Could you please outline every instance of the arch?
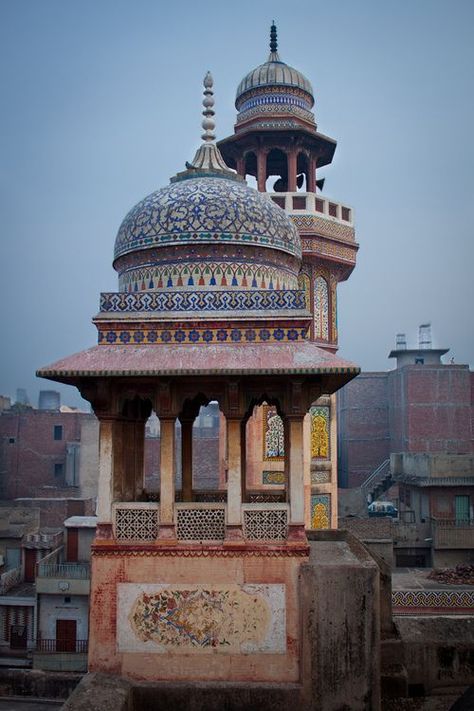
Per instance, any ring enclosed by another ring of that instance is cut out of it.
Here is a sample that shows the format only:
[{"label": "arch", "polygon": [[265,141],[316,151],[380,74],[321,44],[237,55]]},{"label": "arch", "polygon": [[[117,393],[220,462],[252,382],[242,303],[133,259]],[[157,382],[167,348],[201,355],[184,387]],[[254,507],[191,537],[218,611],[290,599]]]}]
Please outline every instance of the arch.
[{"label": "arch", "polygon": [[266,187],[267,191],[284,192],[288,191],[288,180],[287,157],[284,151],[278,148],[274,148],[266,155]]}]

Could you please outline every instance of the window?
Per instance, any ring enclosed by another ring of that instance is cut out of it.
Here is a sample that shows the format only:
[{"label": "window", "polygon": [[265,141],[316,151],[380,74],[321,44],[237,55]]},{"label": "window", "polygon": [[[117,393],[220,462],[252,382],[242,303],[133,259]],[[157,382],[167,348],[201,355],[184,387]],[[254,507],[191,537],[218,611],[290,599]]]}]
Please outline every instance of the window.
[{"label": "window", "polygon": [[55,463],[54,466],[54,476],[57,478],[62,477],[64,473],[64,467],[63,463]]},{"label": "window", "polygon": [[53,436],[54,440],[58,441],[62,440],[63,436],[63,429],[62,425],[54,425]]},{"label": "window", "polygon": [[419,364],[423,365],[424,363],[424,358],[418,357],[420,358],[415,358],[415,364]]},{"label": "window", "polygon": [[15,437],[9,437],[9,444],[15,444]]}]

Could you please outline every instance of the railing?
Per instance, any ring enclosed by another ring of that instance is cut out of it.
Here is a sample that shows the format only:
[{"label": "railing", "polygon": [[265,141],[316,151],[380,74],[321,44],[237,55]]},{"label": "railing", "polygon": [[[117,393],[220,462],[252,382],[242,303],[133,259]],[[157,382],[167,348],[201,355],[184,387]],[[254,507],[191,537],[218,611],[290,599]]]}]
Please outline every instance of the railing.
[{"label": "railing", "polygon": [[315,213],[327,219],[336,221],[348,225],[353,225],[353,209],[340,203],[313,193],[297,192],[289,192],[275,193],[269,193],[269,197],[277,204],[288,212],[293,213],[305,212],[306,213]]},{"label": "railing", "polygon": [[176,536],[179,541],[193,541],[197,542],[204,541],[223,541],[225,537],[226,513],[226,505],[222,503],[177,503],[175,506],[175,514]]},{"label": "railing", "polygon": [[38,639],[36,645],[36,652],[53,653],[70,653],[83,654],[88,652],[88,640],[60,639]]},{"label": "railing", "polygon": [[114,535],[117,540],[125,542],[150,542],[158,539],[159,525],[159,502],[122,502],[114,504],[113,520],[114,522]]},{"label": "railing", "polygon": [[17,567],[6,571],[0,575],[0,595],[6,594],[9,590],[22,581],[22,567]]},{"label": "railing", "polygon": [[[174,519],[176,540],[183,542],[214,542],[221,543],[225,540],[227,504],[221,501],[174,502]],[[242,523],[244,539],[254,541],[282,541],[288,539],[289,505],[280,501],[281,493],[256,492],[255,497],[268,497],[270,501],[242,504]],[[147,502],[114,503],[114,536],[119,541],[128,543],[153,542],[158,539],[159,529],[159,504]],[[64,570],[62,577],[75,577],[67,574],[67,569],[75,566],[68,564],[43,564],[44,575],[57,576],[56,571]]]},{"label": "railing", "polygon": [[63,532],[60,531],[55,533],[28,533],[25,537],[25,547],[44,548],[59,548],[63,542]]},{"label": "railing", "polygon": [[474,548],[474,520],[462,520],[431,518],[432,525],[433,547],[437,549],[467,549]]},{"label": "railing", "polygon": [[280,504],[258,503],[256,504],[245,504],[242,506],[243,522],[243,533],[245,539],[253,541],[283,541],[287,539],[288,535],[289,505],[285,504]]},{"label": "railing", "polygon": [[90,567],[88,563],[61,563],[57,564],[53,563],[45,563],[39,562],[37,569],[37,577],[47,578],[78,579],[86,580],[90,578]]},{"label": "railing", "polygon": [[390,471],[390,459],[386,459],[376,468],[362,484],[361,488],[366,498],[371,494],[375,487],[385,479],[389,475]]}]

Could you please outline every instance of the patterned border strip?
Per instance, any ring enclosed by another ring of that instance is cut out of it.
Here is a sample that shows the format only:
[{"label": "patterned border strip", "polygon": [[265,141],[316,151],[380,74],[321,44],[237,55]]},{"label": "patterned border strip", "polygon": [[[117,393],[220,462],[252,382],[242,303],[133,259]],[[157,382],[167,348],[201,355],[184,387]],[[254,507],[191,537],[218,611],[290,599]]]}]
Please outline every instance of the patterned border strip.
[{"label": "patterned border strip", "polygon": [[120,292],[116,293],[105,292],[100,295],[100,312],[171,311],[221,311],[230,310],[235,311],[244,310],[305,309],[305,295],[303,291],[296,290],[228,291],[203,290],[201,291],[185,291],[171,292],[156,291],[133,293]]},{"label": "patterned border strip", "polygon": [[238,328],[185,328],[164,329],[140,327],[135,329],[127,324],[123,328],[117,327],[112,329],[99,327],[98,340],[99,345],[106,345],[177,344],[208,345],[214,343],[253,343],[294,342],[306,339],[307,328],[248,328],[244,329]]},{"label": "patterned border strip", "polygon": [[441,612],[452,614],[470,614],[474,615],[474,591],[465,590],[457,591],[448,590],[444,591],[428,590],[420,590],[412,591],[398,590],[392,592],[392,605],[394,614],[433,614]]},{"label": "patterned border strip", "polygon": [[142,545],[131,550],[126,547],[108,545],[104,547],[94,543],[91,550],[92,557],[173,557],[196,558],[205,558],[264,557],[309,557],[310,548],[306,545],[285,547],[271,544],[271,548],[267,542],[263,545],[258,547],[239,550],[205,547],[207,548],[178,548],[173,550],[169,548],[158,549],[155,547]]}]

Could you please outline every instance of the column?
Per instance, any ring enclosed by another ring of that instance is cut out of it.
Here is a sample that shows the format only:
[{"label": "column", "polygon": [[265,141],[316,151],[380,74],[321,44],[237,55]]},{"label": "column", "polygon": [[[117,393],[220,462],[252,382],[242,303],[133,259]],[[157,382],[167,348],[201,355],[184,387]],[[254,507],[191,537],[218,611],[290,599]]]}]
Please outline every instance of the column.
[{"label": "column", "polygon": [[265,151],[260,148],[257,153],[257,177],[258,191],[262,192],[266,192],[266,177],[267,179],[266,171],[267,155]]},{"label": "column", "polygon": [[287,154],[287,160],[288,182],[288,192],[297,192],[297,154],[296,149],[290,149]]},{"label": "column", "polygon": [[316,192],[316,159],[311,156],[308,160],[307,184],[307,191],[314,193]]},{"label": "column", "polygon": [[111,419],[104,420],[102,418],[99,422],[99,471],[98,490],[97,513],[99,527],[102,523],[111,526],[112,514],[113,488],[113,433],[114,421]]},{"label": "column", "polygon": [[174,512],[175,490],[175,417],[171,418],[160,418],[160,538],[174,537]]},{"label": "column", "polygon": [[289,492],[290,514],[290,529],[289,538],[295,540],[305,539],[304,522],[304,440],[303,431],[304,415],[293,416],[288,417],[289,431],[289,453],[287,454],[289,461]]},{"label": "column", "polygon": [[246,480],[246,459],[247,455],[246,448],[246,436],[247,420],[242,418],[241,423],[240,439],[241,451],[241,499],[243,503],[248,501],[247,495]]},{"label": "column", "polygon": [[191,502],[193,494],[193,444],[192,440],[193,428],[193,419],[181,419],[181,458],[182,480],[182,498],[183,502]]},{"label": "column", "polygon": [[242,158],[237,158],[236,163],[236,170],[238,174],[239,175],[245,178],[245,159],[241,157]]},{"label": "column", "polygon": [[242,484],[241,463],[241,418],[227,418],[227,453],[228,469],[227,492],[227,521],[228,527],[227,538],[242,538],[241,527]]}]

